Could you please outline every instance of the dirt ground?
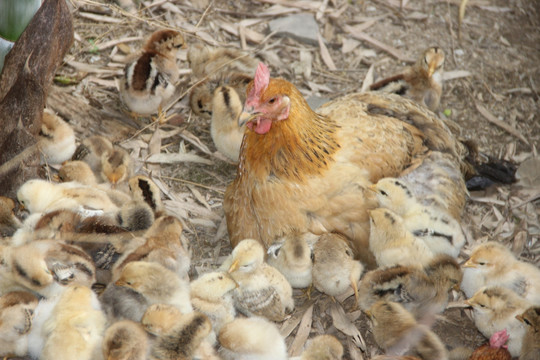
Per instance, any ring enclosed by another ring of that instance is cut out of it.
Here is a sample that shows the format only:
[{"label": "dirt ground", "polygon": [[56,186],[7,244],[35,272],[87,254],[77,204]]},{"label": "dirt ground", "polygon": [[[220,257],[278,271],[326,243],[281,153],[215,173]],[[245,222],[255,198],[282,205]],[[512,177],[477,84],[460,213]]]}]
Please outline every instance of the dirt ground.
[{"label": "dirt ground", "polygon": [[[280,0],[248,1],[242,0],[142,1],[143,11],[131,13],[107,2],[84,0],[72,0],[76,41],[60,69],[48,105],[73,124],[80,138],[94,134],[103,134],[132,151],[140,172],[151,173],[160,182],[168,209],[182,219],[193,245],[193,275],[215,268],[231,250],[223,223],[223,196],[226,186],[235,177],[235,165],[217,156],[210,136],[209,121],[198,118],[191,113],[185,97],[168,112],[179,115],[172,125],[162,125],[158,133],[146,118],[135,122],[123,111],[115,80],[122,72],[126,56],[137,49],[145,37],[153,31],[165,26],[184,32],[188,44],[203,42],[219,46],[241,47],[268,63],[274,76],[278,75],[290,80],[306,95],[330,98],[360,90],[371,66],[377,78],[393,74],[409,63],[402,59],[416,59],[428,46],[440,46],[446,54],[445,70],[458,77],[445,82],[440,112],[463,126],[461,137],[475,140],[483,152],[519,163],[535,154],[540,142],[540,2],[528,0],[471,0],[466,10],[459,40],[457,23],[459,0],[409,0],[401,9],[399,0],[355,0],[306,1]],[[469,239],[461,259],[465,259],[474,243],[489,239],[511,244],[516,254],[538,265],[540,256],[538,212],[540,166],[532,162],[519,169],[531,180],[472,194],[463,221]],[[368,359],[382,351],[374,343],[366,316],[353,309],[353,297],[335,305],[327,296],[314,292],[309,300],[300,291],[296,291],[297,308],[292,317],[280,326],[292,354],[298,354],[307,336],[325,333],[336,335],[345,347],[347,359]],[[314,14],[336,70],[331,70],[319,47],[289,38],[269,35],[268,22],[274,18],[298,12]],[[446,311],[433,327],[450,349],[458,346],[476,347],[486,341],[470,321],[468,311],[457,307]],[[150,164],[143,160],[155,150],[155,144],[164,153],[193,153],[208,161]],[[185,52],[179,54],[180,66],[185,76],[180,89],[185,90],[193,82],[189,75]],[[365,341],[365,347],[350,328],[337,321],[341,307]],[[307,77],[300,61],[301,50],[312,55],[311,72]],[[360,32],[383,44],[354,39]],[[456,293],[452,305],[458,304],[464,297]],[[244,27],[237,32],[239,22]],[[401,60],[390,53],[400,54]]]}]

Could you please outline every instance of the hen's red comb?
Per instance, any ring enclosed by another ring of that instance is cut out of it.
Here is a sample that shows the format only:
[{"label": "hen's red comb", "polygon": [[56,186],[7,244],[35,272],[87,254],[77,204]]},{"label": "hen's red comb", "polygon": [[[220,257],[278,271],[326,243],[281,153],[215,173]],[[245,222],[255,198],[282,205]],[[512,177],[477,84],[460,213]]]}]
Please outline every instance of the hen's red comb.
[{"label": "hen's red comb", "polygon": [[270,73],[268,67],[264,63],[260,62],[255,73],[254,80],[254,85],[252,89],[252,95],[259,97],[261,96],[263,92],[267,87],[269,83],[270,79]]},{"label": "hen's red comb", "polygon": [[509,338],[509,334],[508,336],[506,329],[497,332],[492,335],[489,342],[490,342],[490,347],[495,348],[507,347],[504,345]]}]

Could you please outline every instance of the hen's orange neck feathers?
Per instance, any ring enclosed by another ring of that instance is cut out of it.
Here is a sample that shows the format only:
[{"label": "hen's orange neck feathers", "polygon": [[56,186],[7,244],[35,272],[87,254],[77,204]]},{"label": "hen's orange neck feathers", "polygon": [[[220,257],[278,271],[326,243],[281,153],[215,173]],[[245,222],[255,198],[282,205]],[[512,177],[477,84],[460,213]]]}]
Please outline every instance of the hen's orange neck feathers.
[{"label": "hen's orange neck feathers", "polygon": [[[288,118],[278,121],[273,121],[271,129],[265,134],[260,135],[250,130],[246,130],[240,154],[239,176],[243,176],[246,171],[256,179],[266,179],[272,176],[285,180],[290,179],[302,183],[308,176],[322,173],[328,166],[334,154],[340,146],[337,140],[336,133],[339,127],[335,121],[314,112],[294,85],[283,79],[270,79],[269,84],[260,96],[260,101],[263,102],[277,95],[286,95],[290,100],[290,109]],[[251,83],[247,90],[249,94],[252,86]]]}]

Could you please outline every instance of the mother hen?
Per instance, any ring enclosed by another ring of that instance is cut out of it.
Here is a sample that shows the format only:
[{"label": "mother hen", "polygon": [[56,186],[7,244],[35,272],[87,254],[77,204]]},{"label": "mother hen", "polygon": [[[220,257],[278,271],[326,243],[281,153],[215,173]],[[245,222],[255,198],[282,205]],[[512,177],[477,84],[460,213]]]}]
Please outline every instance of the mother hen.
[{"label": "mother hen", "polygon": [[[461,171],[471,171],[464,159],[468,152],[467,148],[456,139],[446,124],[433,113],[409,100],[391,94],[369,93],[347,95],[327,103],[316,112],[311,109],[297,88],[286,80],[271,78],[267,67],[260,62],[253,81],[248,86],[244,112],[239,120],[239,125],[248,124],[242,145],[236,179],[226,189],[224,205],[230,240],[233,247],[241,240],[247,238],[257,239],[267,247],[278,237],[293,231],[308,231],[313,233],[338,232],[348,237],[357,257],[369,265],[374,265],[373,258],[368,249],[369,227],[368,210],[377,207],[374,196],[368,190],[369,185],[384,177],[397,177],[416,168],[425,168],[433,173],[418,178],[441,177],[446,186],[445,204],[451,214],[461,214],[467,194]],[[423,165],[424,159],[442,158],[445,162],[442,168],[433,169],[432,165]]]}]

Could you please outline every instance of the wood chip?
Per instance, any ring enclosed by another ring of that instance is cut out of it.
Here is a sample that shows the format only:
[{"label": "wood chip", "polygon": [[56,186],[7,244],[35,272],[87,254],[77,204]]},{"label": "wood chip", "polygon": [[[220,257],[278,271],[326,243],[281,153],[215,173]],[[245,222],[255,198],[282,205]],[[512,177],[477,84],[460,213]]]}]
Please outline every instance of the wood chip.
[{"label": "wood chip", "polygon": [[111,40],[103,43],[97,44],[96,43],[96,48],[101,51],[102,50],[112,47],[116,45],[125,43],[129,42],[140,41],[144,38],[143,37],[137,36],[135,37],[128,37],[117,39]]},{"label": "wood chip", "polygon": [[489,121],[494,124],[498,126],[512,135],[516,137],[525,143],[525,144],[530,145],[526,138],[516,129],[511,125],[505,122],[498,119],[492,114],[483,106],[479,104],[475,104],[478,111]]},{"label": "wood chip", "polygon": [[320,49],[321,57],[324,63],[325,63],[329,70],[333,71],[337,70],[335,64],[332,59],[328,50],[320,33],[318,35],[318,41]]},{"label": "wood chip", "polygon": [[305,312],[302,318],[294,340],[292,344],[290,345],[289,350],[289,356],[296,356],[300,355],[305,344],[309,336],[311,330],[313,310],[313,305],[311,305]]},{"label": "wood chip", "polygon": [[367,42],[372,45],[388,53],[399,60],[411,63],[415,62],[415,59],[407,56],[397,49],[391,46],[385,44],[380,41],[375,39],[368,35],[362,32],[351,32],[352,29],[348,26],[344,26],[344,29],[349,32],[352,37],[359,40]]},{"label": "wood chip", "polygon": [[109,23],[118,24],[124,22],[125,20],[117,18],[113,18],[108,16],[99,15],[92,13],[82,12],[78,12],[78,16],[95,21],[99,23]]}]

